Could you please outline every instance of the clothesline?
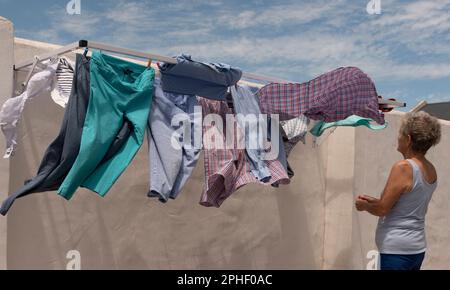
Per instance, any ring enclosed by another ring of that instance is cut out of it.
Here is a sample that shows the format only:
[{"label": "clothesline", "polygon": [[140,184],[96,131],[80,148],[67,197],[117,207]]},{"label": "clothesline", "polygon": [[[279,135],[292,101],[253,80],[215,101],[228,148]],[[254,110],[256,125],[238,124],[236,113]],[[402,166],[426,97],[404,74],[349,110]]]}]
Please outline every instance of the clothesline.
[{"label": "clothesline", "polygon": [[[175,58],[166,56],[138,51],[130,49],[113,46],[106,44],[93,41],[81,40],[80,41],[71,43],[53,51],[39,55],[32,59],[14,64],[14,70],[18,70],[34,64],[34,63],[52,58],[56,55],[61,55],[82,48],[90,48],[115,53],[151,60],[159,61],[167,63],[176,64],[177,62]],[[242,75],[243,78],[265,82],[286,83],[292,83],[292,81],[285,80],[261,75],[247,72],[243,72]],[[406,107],[406,103],[390,100],[380,98],[377,102],[385,108]]]},{"label": "clothesline", "polygon": [[[102,43],[91,41],[83,40],[79,40],[81,41],[69,44],[54,51],[37,56],[37,58],[41,61],[52,58],[54,56],[63,54],[82,48],[89,48],[116,53],[119,53],[125,55],[164,62],[167,63],[176,64],[177,62],[175,58],[149,53],[142,52],[125,48],[117,47]],[[243,72],[242,77],[249,79],[267,82],[272,82],[287,83],[292,81],[283,80],[276,78],[255,74],[253,73]],[[33,64],[34,60],[29,60],[15,64],[14,68],[17,70]]]},{"label": "clothesline", "polygon": [[[198,65],[186,55],[178,56],[176,64],[158,64],[160,77],[155,77],[155,69],[135,62],[104,53],[104,51],[154,60],[147,54],[94,43],[82,43],[35,57],[30,72],[44,58],[51,59],[40,72],[33,75],[23,93],[6,101],[0,111],[0,121],[6,140],[8,158],[17,146],[17,125],[27,99],[50,93],[53,100],[64,100],[65,112],[60,132],[46,150],[37,175],[11,194],[1,205],[0,214],[5,215],[15,200],[31,193],[56,190],[60,196],[70,200],[80,186],[104,196],[130,164],[147,136],[149,153],[149,185],[147,196],[166,202],[177,197],[190,177],[203,151],[205,184],[200,200],[200,205],[218,207],[237,190],[246,184],[257,183],[262,185],[278,187],[282,184],[289,184],[294,172],[288,162],[289,154],[297,143],[305,141],[309,119],[337,123],[320,124],[321,128],[311,129],[315,137],[331,126],[360,126],[363,120],[385,124],[384,116],[381,112],[375,85],[368,75],[356,67],[341,67],[323,74],[305,83],[288,83],[272,82],[259,89],[256,93],[246,86],[237,85],[243,71],[221,63],[202,63]],[[66,58],[55,56],[80,48],[80,44],[93,49],[90,56],[77,52],[75,65]],[[272,120],[243,120],[237,116],[261,116],[276,115]],[[64,85],[70,80],[70,95],[52,95],[55,89],[61,93],[69,91]],[[246,137],[229,148],[240,135]],[[348,120],[354,114],[358,119]],[[156,57],[164,62],[166,57]]]}]

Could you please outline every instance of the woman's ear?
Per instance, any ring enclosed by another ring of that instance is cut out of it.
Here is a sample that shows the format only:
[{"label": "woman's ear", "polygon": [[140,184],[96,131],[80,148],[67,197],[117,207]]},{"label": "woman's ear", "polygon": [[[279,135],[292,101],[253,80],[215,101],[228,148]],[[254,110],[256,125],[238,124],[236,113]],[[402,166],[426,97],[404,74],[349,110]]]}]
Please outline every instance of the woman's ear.
[{"label": "woman's ear", "polygon": [[409,147],[412,143],[412,139],[411,135],[407,135],[408,145]]}]

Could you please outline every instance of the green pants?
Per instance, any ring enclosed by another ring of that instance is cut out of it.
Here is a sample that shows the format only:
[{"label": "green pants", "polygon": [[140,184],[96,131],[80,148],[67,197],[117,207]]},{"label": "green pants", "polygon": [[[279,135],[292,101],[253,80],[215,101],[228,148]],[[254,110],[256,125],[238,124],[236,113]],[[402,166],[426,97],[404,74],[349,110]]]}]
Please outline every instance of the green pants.
[{"label": "green pants", "polygon": [[[104,196],[133,159],[141,145],[143,141],[145,129],[148,118],[153,91],[154,69],[122,60],[94,51],[90,62],[90,97],[82,134],[79,153],[71,169],[58,190],[58,194],[67,199],[71,198],[79,186],[85,187],[99,194]],[[127,135],[122,147],[118,152],[107,161],[99,165],[106,153],[118,134],[125,120],[129,121],[133,126],[131,134]]]}]

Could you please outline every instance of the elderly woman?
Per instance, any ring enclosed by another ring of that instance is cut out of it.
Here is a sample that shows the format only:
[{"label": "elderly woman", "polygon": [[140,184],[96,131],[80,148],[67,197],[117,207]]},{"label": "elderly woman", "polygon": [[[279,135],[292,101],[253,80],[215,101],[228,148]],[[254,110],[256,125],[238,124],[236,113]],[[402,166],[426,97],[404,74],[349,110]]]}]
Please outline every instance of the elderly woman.
[{"label": "elderly woman", "polygon": [[376,233],[376,243],[380,253],[380,270],[419,270],[425,255],[426,248],[425,225],[425,217],[428,205],[437,185],[437,174],[434,166],[425,156],[429,148],[439,143],[441,132],[441,128],[437,119],[424,112],[408,113],[404,118],[399,133],[397,150],[403,155],[404,159],[395,163],[392,167],[388,180],[380,199],[365,195],[358,196],[355,202],[358,211],[365,211],[379,217]]}]

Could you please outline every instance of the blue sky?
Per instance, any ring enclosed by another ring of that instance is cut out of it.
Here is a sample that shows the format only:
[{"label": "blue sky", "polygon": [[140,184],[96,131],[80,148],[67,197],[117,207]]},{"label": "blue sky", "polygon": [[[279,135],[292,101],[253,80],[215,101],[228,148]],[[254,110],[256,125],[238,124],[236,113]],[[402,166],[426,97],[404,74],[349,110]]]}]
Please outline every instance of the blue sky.
[{"label": "blue sky", "polygon": [[406,101],[409,108],[421,100],[432,102],[450,101],[450,0],[421,1],[381,0],[381,15],[369,15],[365,9],[369,0],[283,1],[249,0],[208,1],[192,0],[181,1],[163,0],[81,0],[81,15],[69,15],[66,11],[67,0],[46,0],[36,1],[14,0],[0,0],[0,15],[14,22],[16,36],[53,43],[64,44],[80,39],[89,39],[165,55],[176,55],[182,52],[191,54],[195,59],[225,62],[248,71],[299,82],[305,81],[340,66],[357,66],[370,75],[376,83],[379,94],[388,97],[392,97]]}]

